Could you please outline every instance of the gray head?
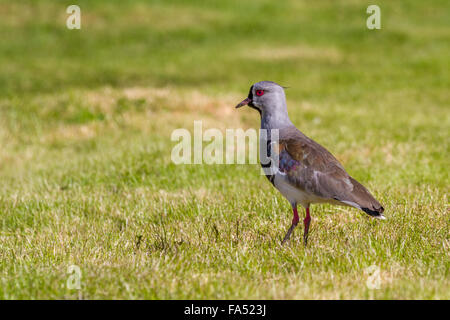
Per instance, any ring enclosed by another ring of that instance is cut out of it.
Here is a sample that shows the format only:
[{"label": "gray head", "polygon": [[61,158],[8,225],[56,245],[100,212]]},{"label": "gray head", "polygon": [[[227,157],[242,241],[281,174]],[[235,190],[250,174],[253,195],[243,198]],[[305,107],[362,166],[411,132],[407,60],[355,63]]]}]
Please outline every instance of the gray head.
[{"label": "gray head", "polygon": [[286,110],[286,99],[283,87],[276,83],[271,81],[263,81],[255,83],[251,86],[248,97],[238,104],[236,107],[237,108],[247,105],[257,110],[262,114],[276,112],[281,112]]}]

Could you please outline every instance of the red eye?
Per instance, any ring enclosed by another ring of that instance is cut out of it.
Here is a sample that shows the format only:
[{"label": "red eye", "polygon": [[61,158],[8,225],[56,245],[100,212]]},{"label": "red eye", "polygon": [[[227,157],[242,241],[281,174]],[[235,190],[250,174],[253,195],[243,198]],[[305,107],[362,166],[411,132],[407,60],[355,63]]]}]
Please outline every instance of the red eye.
[{"label": "red eye", "polygon": [[256,90],[256,95],[258,96],[262,96],[264,94],[264,90]]}]

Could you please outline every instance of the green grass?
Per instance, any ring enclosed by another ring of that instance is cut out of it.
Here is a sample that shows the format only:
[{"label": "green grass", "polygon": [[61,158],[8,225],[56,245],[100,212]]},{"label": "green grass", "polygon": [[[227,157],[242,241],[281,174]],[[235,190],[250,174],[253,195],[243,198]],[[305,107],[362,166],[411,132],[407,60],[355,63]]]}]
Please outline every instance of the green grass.
[{"label": "green grass", "polygon": [[[0,1],[0,298],[7,299],[179,299],[186,298],[385,299],[450,299],[448,178],[450,110],[449,86],[450,26],[448,1],[376,1],[382,12],[382,30],[368,31],[365,26],[367,1],[76,1],[82,9],[82,30],[67,30],[65,8],[75,1]],[[205,128],[259,128],[259,116],[250,109],[235,111],[232,107],[245,97],[252,82],[269,79],[290,87],[287,91],[290,117],[303,132],[328,148],[344,165],[350,174],[367,186],[385,206],[387,221],[374,220],[354,209],[324,205],[313,207],[309,246],[303,247],[300,227],[288,245],[281,247],[279,242],[290,224],[291,214],[287,201],[261,176],[257,165],[174,165],[171,161],[171,131],[181,127],[193,130],[193,120],[203,120]],[[379,290],[367,289],[365,269],[372,265],[380,267],[381,285]],[[82,270],[81,290],[67,289],[68,266],[77,265]]]}]

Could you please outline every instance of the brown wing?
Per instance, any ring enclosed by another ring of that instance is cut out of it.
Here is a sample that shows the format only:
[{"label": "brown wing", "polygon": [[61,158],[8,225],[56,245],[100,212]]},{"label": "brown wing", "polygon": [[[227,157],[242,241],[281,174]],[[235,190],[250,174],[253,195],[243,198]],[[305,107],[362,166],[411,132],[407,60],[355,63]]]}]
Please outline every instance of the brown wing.
[{"label": "brown wing", "polygon": [[315,142],[293,127],[285,129],[280,131],[279,152],[279,169],[286,174],[289,181],[298,188],[324,200],[336,201],[359,208],[371,215],[379,216],[384,210],[375,198],[358,182],[350,176],[336,158],[322,146]]}]

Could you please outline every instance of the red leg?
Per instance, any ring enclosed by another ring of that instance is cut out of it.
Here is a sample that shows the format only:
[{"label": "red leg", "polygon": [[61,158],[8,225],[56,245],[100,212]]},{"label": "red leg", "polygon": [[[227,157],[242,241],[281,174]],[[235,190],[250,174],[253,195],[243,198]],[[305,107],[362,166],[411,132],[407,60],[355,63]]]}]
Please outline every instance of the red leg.
[{"label": "red leg", "polygon": [[297,207],[294,207],[293,210],[293,214],[294,216],[292,221],[292,225],[296,225],[295,226],[298,224],[299,220],[298,211],[297,212]]},{"label": "red leg", "polygon": [[306,207],[306,216],[304,220],[304,243],[305,247],[307,245],[308,235],[309,228],[311,219],[309,210],[309,206],[307,209]]},{"label": "red leg", "polygon": [[299,218],[297,209],[296,205],[292,205],[293,209],[293,213],[294,217],[293,218],[291,227],[290,227],[285,236],[282,242],[283,245],[289,238],[293,230],[297,225],[299,221]]}]

